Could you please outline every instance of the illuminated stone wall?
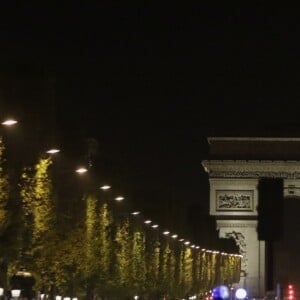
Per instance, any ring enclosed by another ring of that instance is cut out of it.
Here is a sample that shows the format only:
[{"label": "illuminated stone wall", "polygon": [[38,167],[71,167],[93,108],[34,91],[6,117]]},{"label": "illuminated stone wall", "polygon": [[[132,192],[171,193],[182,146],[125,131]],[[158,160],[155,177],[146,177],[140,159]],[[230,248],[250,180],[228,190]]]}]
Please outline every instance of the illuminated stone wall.
[{"label": "illuminated stone wall", "polygon": [[[241,279],[238,285],[247,289],[252,297],[264,296],[266,292],[265,287],[266,274],[265,263],[265,241],[258,241],[257,228],[258,183],[260,178],[265,177],[284,178],[284,189],[283,193],[285,198],[300,196],[300,161],[294,160],[230,160],[219,158],[221,159],[206,160],[201,163],[209,176],[210,190],[210,215],[216,216],[217,229],[219,232],[219,237],[226,238],[234,238],[243,256],[242,265]],[[224,141],[234,143],[234,140],[226,139]],[[291,142],[283,138],[282,143]],[[275,139],[278,145],[281,139]],[[274,142],[268,139],[263,142]]]}]

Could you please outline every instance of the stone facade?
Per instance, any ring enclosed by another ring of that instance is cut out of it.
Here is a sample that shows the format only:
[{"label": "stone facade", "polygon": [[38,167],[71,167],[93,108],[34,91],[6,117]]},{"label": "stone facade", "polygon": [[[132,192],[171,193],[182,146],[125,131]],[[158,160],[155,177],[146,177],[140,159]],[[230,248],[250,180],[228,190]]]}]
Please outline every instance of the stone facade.
[{"label": "stone facade", "polygon": [[284,178],[284,197],[300,197],[300,161],[266,160],[206,160],[202,162],[205,171],[209,174],[210,192],[210,214],[216,217],[217,227],[220,237],[234,238],[243,256],[241,279],[237,286],[246,288],[249,292],[249,297],[259,297],[265,295],[265,242],[258,240],[257,229],[258,182],[260,178],[265,177]]}]

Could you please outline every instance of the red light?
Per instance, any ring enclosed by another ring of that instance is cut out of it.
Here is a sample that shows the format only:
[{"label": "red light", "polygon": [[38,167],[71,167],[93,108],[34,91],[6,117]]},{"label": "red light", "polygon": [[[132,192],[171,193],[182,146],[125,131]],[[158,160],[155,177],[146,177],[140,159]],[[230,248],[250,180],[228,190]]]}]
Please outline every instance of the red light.
[{"label": "red light", "polygon": [[292,284],[290,284],[286,287],[288,288],[287,291],[287,300],[295,300],[295,295],[294,288]]}]

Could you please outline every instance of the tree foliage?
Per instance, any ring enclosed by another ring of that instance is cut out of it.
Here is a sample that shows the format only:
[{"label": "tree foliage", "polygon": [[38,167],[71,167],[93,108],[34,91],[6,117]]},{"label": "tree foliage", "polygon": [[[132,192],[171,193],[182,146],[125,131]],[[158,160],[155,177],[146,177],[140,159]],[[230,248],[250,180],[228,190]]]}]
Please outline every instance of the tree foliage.
[{"label": "tree foliage", "polygon": [[[199,293],[207,291],[216,284],[225,282],[232,283],[239,281],[241,258],[235,255],[230,255],[213,251],[207,251],[191,247],[164,235],[129,215],[118,214],[111,204],[96,191],[90,189],[83,195],[78,195],[78,199],[84,201],[85,206],[81,203],[78,209],[85,209],[84,213],[80,212],[73,218],[71,213],[65,218],[63,222],[59,222],[57,213],[60,203],[68,199],[57,199],[50,170],[53,161],[48,157],[39,159],[35,166],[24,166],[18,188],[22,206],[22,229],[16,237],[20,242],[19,251],[14,251],[16,244],[8,244],[6,251],[12,255],[8,262],[8,271],[10,275],[22,266],[32,271],[37,279],[35,288],[52,294],[59,293],[68,296],[85,296],[92,298],[96,295],[113,299],[120,299],[126,297],[131,297],[135,294],[143,295],[147,298],[164,294],[174,297],[183,296],[189,293]],[[0,139],[0,240],[2,244],[11,220],[12,210],[9,205],[10,192],[8,176],[5,172],[3,165],[4,160],[3,155],[4,147]],[[5,259],[2,245],[0,246],[0,259]],[[77,211],[74,206],[72,211]],[[66,227],[64,223],[69,223]]]}]

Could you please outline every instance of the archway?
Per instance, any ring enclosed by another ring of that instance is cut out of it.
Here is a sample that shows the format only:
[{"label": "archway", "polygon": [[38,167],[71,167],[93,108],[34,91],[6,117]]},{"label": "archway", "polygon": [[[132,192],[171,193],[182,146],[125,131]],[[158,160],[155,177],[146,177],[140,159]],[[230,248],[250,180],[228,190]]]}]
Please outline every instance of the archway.
[{"label": "archway", "polygon": [[243,257],[241,279],[238,286],[246,288],[253,297],[265,295],[266,289],[266,256],[266,246],[264,241],[258,240],[257,227],[258,183],[260,178],[272,177],[284,179],[284,199],[299,197],[300,191],[300,160],[300,139],[296,138],[209,138],[211,159],[201,162],[205,170],[209,175],[210,193],[210,215],[215,216],[219,237],[233,237],[238,245]]}]

